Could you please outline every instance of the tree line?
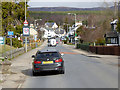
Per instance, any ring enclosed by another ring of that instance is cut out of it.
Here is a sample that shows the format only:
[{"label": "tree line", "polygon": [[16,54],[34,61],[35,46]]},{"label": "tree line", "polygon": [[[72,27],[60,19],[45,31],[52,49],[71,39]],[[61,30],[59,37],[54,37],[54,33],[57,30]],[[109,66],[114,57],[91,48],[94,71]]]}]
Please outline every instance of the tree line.
[{"label": "tree line", "polygon": [[[2,34],[3,36],[7,36],[7,32],[10,31],[14,31],[14,35],[19,36],[20,36],[21,33],[22,35],[22,31],[23,23],[25,20],[25,2],[1,2],[2,12]],[[22,46],[20,42],[19,42],[17,38],[15,38],[13,39],[14,43],[13,41],[13,46],[17,47],[21,47]],[[7,37],[6,42],[6,44],[10,44],[10,41]],[[27,11],[27,17],[29,16]],[[27,6],[28,8],[28,5]]]}]

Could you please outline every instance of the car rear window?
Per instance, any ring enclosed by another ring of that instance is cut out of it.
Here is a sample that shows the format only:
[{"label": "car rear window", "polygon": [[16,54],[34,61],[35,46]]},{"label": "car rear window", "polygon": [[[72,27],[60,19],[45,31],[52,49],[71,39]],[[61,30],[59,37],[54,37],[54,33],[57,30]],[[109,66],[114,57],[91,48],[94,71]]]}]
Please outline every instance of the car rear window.
[{"label": "car rear window", "polygon": [[47,52],[43,53],[38,53],[36,57],[37,58],[49,58],[60,57],[60,54],[57,52]]}]

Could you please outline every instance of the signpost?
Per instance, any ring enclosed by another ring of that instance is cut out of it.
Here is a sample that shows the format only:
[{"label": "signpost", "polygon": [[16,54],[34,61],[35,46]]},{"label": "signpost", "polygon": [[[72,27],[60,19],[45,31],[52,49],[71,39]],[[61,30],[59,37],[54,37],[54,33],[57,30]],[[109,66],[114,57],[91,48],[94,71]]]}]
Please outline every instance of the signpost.
[{"label": "signpost", "polygon": [[25,1],[25,20],[23,24],[24,24],[23,29],[23,36],[25,36],[25,50],[27,53],[27,36],[31,35],[30,34],[30,31],[28,25],[28,21],[26,19],[26,0]]},{"label": "signpost", "polygon": [[14,32],[12,31],[8,31],[8,36],[13,36],[14,34]]},{"label": "signpost", "polygon": [[30,35],[29,27],[27,26],[23,26],[23,36],[25,36],[25,37]]},{"label": "signpost", "polygon": [[36,46],[37,48],[37,42],[36,42],[37,40],[37,35],[34,35],[34,39],[36,43]]},{"label": "signpost", "polygon": [[25,50],[27,53],[27,38],[30,34],[30,32],[27,20],[24,21],[23,31],[23,35],[25,38]]},{"label": "signpost", "polygon": [[2,44],[3,46],[5,38],[0,36],[0,44]]},{"label": "signpost", "polygon": [[11,60],[12,58],[12,38],[15,38],[14,33],[13,31],[8,31],[7,34],[8,34],[7,38],[10,38],[10,42],[11,50]]},{"label": "signpost", "polygon": [[25,25],[23,26],[28,26],[28,23],[26,19],[23,24]]}]

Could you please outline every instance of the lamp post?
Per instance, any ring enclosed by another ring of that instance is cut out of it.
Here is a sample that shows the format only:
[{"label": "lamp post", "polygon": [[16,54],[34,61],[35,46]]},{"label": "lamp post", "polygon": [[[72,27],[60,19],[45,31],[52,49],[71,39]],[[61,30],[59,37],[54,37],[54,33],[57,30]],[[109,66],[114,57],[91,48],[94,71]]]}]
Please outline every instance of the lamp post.
[{"label": "lamp post", "polygon": [[[75,16],[74,20],[75,18],[75,28],[76,26],[76,13],[68,13],[68,15],[74,15]],[[75,47],[76,45],[76,29],[75,31]]]}]

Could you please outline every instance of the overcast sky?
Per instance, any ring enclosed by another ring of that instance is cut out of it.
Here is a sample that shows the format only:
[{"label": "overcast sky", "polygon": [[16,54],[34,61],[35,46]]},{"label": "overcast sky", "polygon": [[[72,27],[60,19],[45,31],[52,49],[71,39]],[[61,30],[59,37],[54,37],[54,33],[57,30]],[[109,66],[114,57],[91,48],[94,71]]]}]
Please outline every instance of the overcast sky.
[{"label": "overcast sky", "polygon": [[105,2],[103,1],[107,2],[120,1],[118,0],[30,0],[30,2],[84,2],[82,1],[87,2]]},{"label": "overcast sky", "polygon": [[[116,0],[31,0],[30,0],[28,4],[30,7],[68,7],[83,8],[88,8],[105,6],[105,4],[103,4],[104,1],[108,3],[108,6],[112,6],[114,1]],[[119,2],[118,1],[118,0],[115,1]]]}]

